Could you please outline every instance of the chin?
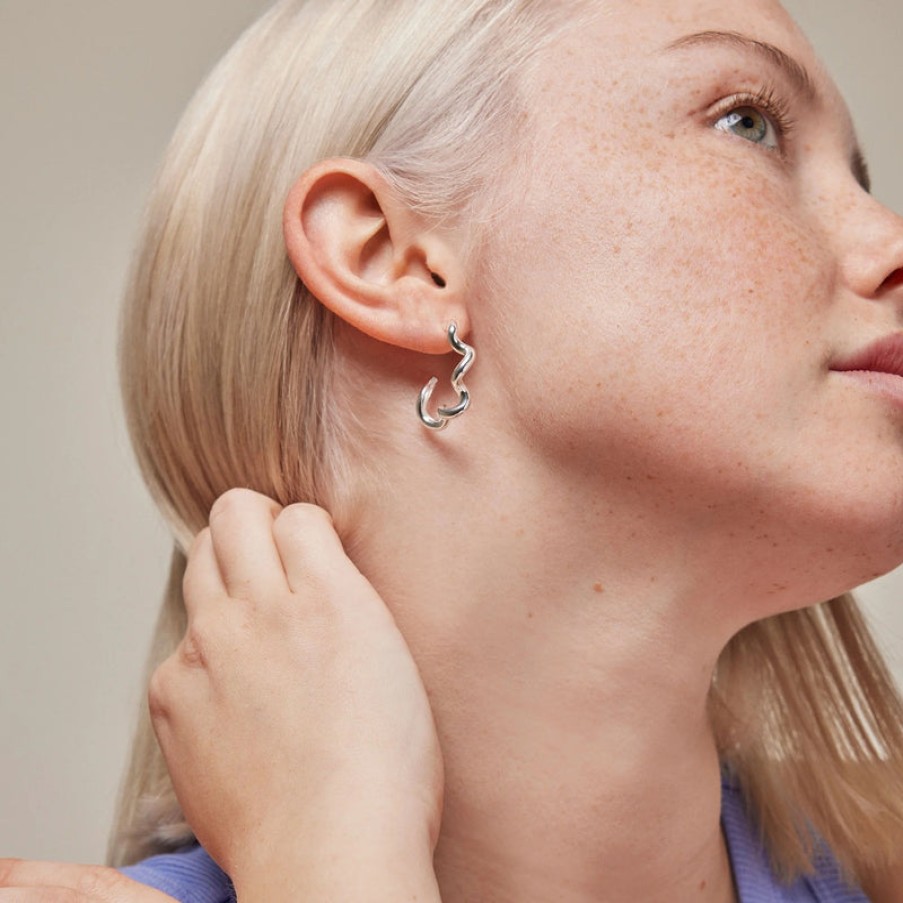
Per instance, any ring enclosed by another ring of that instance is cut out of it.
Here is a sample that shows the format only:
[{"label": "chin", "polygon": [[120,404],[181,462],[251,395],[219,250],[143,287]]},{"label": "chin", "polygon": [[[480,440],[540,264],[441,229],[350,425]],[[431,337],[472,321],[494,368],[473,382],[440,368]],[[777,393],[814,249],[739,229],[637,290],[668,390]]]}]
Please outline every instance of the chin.
[{"label": "chin", "polygon": [[826,546],[813,556],[812,572],[821,576],[822,585],[815,601],[823,601],[855,590],[863,585],[887,574],[903,564],[903,529],[898,521],[893,531],[880,530],[852,535],[838,535]]},{"label": "chin", "polygon": [[753,607],[751,620],[806,607],[838,597],[888,573],[903,564],[903,516],[888,505],[867,509],[860,504],[854,512],[822,507],[817,513],[811,510],[803,517],[801,507],[783,508],[783,518],[773,516],[768,524],[757,523],[755,539],[734,558],[739,573],[748,577],[749,599]]},{"label": "chin", "polygon": [[811,473],[805,484],[794,488],[787,486],[769,509],[769,526],[787,541],[789,548],[797,547],[801,561],[809,561],[811,570],[844,574],[843,582],[832,595],[837,595],[892,571],[903,563],[903,469],[898,481],[896,471],[876,460],[869,469],[854,469],[858,461],[850,461],[842,480],[835,473]]}]

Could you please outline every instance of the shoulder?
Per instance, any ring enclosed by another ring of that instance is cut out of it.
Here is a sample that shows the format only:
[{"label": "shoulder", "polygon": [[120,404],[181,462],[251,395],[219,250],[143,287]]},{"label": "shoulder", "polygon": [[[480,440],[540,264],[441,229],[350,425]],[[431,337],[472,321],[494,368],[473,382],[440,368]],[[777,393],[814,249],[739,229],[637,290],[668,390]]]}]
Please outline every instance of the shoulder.
[{"label": "shoulder", "polygon": [[201,846],[194,845],[177,852],[157,855],[118,870],[128,877],[143,884],[153,887],[184,903],[235,903],[235,896],[231,881]]},{"label": "shoulder", "polygon": [[814,874],[803,876],[790,885],[781,882],[772,869],[768,855],[753,819],[747,810],[740,787],[728,774],[722,780],[722,827],[740,902],[745,903],[870,903],[860,889],[850,887],[844,880],[839,866],[835,858],[824,844],[818,846]]}]

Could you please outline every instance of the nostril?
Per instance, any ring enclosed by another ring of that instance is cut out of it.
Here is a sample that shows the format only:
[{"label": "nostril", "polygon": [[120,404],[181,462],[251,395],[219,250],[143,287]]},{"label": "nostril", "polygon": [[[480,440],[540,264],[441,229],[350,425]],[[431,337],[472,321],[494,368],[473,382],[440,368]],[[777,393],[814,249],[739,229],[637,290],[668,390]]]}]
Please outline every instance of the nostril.
[{"label": "nostril", "polygon": [[881,285],[879,289],[879,294],[883,294],[903,286],[903,266],[890,274]]}]

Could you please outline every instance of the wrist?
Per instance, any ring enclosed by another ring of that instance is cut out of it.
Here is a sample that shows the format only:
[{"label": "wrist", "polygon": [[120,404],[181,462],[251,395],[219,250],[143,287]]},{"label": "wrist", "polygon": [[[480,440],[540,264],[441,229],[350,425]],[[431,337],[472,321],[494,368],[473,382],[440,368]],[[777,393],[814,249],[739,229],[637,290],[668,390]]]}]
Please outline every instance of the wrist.
[{"label": "wrist", "polygon": [[301,899],[315,903],[331,903],[335,901],[353,901],[359,903],[442,903],[432,861],[432,845],[427,832],[413,834],[405,839],[355,830],[341,835],[321,836],[312,842],[298,842],[289,853],[271,855],[231,876],[239,903],[293,903]]}]

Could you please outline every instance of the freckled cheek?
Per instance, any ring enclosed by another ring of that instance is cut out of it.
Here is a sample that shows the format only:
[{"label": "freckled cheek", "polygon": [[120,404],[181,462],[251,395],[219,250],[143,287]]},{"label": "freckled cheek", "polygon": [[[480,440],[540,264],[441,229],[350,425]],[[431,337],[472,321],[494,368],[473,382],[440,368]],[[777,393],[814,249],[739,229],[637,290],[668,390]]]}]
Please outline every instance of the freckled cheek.
[{"label": "freckled cheek", "polygon": [[[711,389],[730,372],[730,385],[719,385],[720,401],[767,403],[789,393],[788,381],[811,379],[812,361],[799,359],[800,343],[811,336],[826,298],[826,262],[815,235],[794,205],[785,180],[768,171],[769,162],[744,157],[699,153],[699,145],[674,141],[646,130],[627,148],[587,144],[579,154],[535,185],[532,195],[535,220],[523,219],[524,242],[508,260],[524,258],[519,271],[531,277],[512,297],[524,300],[536,293],[543,303],[517,305],[520,324],[536,312],[555,364],[556,381],[566,380],[573,399],[585,402],[597,384],[608,393],[615,385],[630,393],[632,410],[661,396],[663,383],[701,416],[718,401]],[[558,315],[549,318],[547,301],[556,296]],[[517,286],[517,272],[506,285]],[[544,253],[536,255],[538,236]]]},{"label": "freckled cheek", "polygon": [[[737,327],[776,341],[779,335],[811,314],[811,294],[824,284],[825,259],[816,244],[817,238],[787,197],[786,185],[766,175],[752,162],[747,169],[717,161],[673,158],[657,172],[634,177],[631,195],[609,209],[610,216],[597,220],[594,265],[612,292],[627,286],[631,298],[623,311],[640,325],[653,317],[663,327],[660,334],[675,338],[687,333],[686,326],[693,325],[712,342],[721,332],[735,344]],[[683,329],[664,329],[668,321],[685,324]],[[588,228],[586,251],[592,247]],[[603,192],[611,200],[617,195]]]}]

